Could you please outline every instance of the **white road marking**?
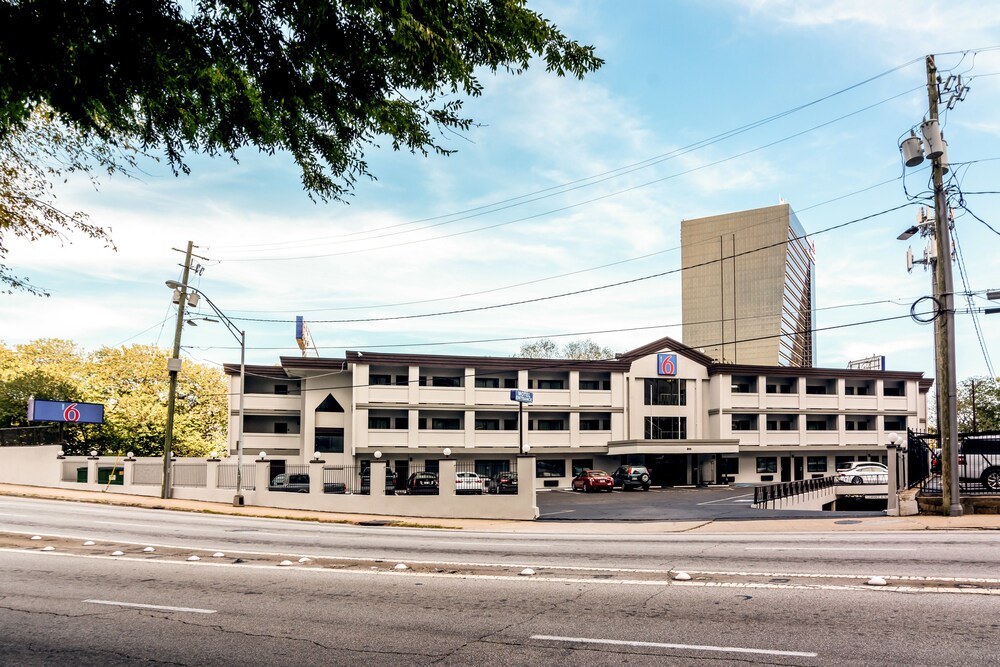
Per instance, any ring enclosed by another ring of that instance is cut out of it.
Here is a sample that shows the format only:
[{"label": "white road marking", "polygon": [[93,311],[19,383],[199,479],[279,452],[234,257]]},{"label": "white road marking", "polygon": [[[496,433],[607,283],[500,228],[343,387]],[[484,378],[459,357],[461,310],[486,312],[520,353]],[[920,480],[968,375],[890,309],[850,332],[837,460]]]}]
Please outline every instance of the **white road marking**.
[{"label": "white road marking", "polygon": [[735,647],[700,645],[618,640],[591,638],[581,638],[539,635],[532,635],[530,639],[571,643],[598,644],[621,646],[646,647],[672,649],[750,654],[799,657],[817,657],[818,653]]},{"label": "white road marking", "polygon": [[553,512],[541,513],[540,516],[549,516],[559,514],[571,513],[577,511],[575,510],[565,510],[561,511],[557,511]]},{"label": "white road marking", "polygon": [[89,603],[114,606],[148,609],[164,611],[188,612],[192,613],[211,614],[217,613],[216,610],[193,608],[169,606],[112,601],[104,600],[87,599],[83,601]]},{"label": "white road marking", "polygon": [[872,548],[860,547],[746,547],[745,550],[750,551],[873,551],[917,551],[917,548]]},{"label": "white road marking", "polygon": [[[729,501],[737,499],[746,498],[753,495],[751,494],[740,494],[742,495],[728,497],[700,503],[696,504],[699,506],[707,505]],[[752,500],[748,501],[736,501],[739,502],[752,502]]]}]

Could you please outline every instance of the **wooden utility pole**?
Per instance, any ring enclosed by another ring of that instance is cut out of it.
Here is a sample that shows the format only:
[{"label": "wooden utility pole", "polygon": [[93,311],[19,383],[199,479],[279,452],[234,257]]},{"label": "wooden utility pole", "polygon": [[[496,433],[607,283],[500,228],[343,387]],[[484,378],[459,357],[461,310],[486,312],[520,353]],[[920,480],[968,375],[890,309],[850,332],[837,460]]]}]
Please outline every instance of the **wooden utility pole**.
[{"label": "wooden utility pole", "polygon": [[164,444],[161,498],[166,499],[170,497],[171,488],[170,479],[170,463],[178,373],[181,367],[181,361],[179,357],[181,337],[184,320],[184,311],[187,298],[187,287],[194,244],[189,240],[186,250],[181,283],[178,288],[179,296],[175,334],[171,358],[168,361],[169,383],[166,428]]},{"label": "wooden utility pole", "polygon": [[[932,158],[932,175],[934,188],[935,236],[937,260],[934,274],[936,307],[935,328],[935,345],[938,388],[938,424],[942,453],[942,507],[948,516],[961,516],[963,512],[960,497],[957,462],[958,447],[957,440],[957,395],[954,314],[954,301],[949,220],[943,185],[943,156]],[[938,123],[938,76],[933,54],[926,57],[929,107],[929,120]]]}]

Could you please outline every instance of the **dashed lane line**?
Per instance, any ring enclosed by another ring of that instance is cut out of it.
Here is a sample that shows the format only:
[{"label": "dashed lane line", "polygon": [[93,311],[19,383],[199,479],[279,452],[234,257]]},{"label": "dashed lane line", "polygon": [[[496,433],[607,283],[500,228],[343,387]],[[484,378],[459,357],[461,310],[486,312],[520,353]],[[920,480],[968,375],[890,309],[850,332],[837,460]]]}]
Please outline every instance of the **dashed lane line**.
[{"label": "dashed lane line", "polygon": [[658,648],[679,650],[763,655],[793,657],[817,657],[818,653],[768,649],[756,649],[752,648],[704,645],[618,640],[594,638],[569,637],[542,635],[532,635],[531,639],[536,640],[580,644],[594,644],[648,648]]},{"label": "dashed lane line", "polygon": [[217,610],[194,608],[170,606],[114,601],[104,600],[88,599],[82,601],[86,603],[124,607],[156,610],[193,613],[210,614],[217,613]]}]

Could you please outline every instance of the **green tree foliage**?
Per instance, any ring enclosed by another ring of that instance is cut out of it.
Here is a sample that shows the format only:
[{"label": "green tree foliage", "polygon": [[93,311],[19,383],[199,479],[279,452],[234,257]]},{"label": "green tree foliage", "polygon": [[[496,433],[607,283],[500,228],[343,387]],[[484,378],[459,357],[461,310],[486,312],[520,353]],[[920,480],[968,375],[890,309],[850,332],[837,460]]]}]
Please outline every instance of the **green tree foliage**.
[{"label": "green tree foliage", "polygon": [[[134,147],[162,150],[175,173],[189,172],[184,156],[189,152],[234,156],[238,150],[251,145],[266,153],[289,152],[299,166],[305,191],[324,199],[340,199],[350,192],[358,177],[371,177],[363,150],[382,141],[411,152],[449,154],[439,140],[442,131],[467,130],[474,121],[462,115],[462,96],[478,96],[483,89],[477,71],[521,73],[538,56],[551,73],[581,77],[603,64],[590,47],[571,40],[521,0],[471,0],[407,2],[396,0],[305,0],[298,2],[266,2],[259,0],[222,0],[125,2],[121,0],[0,1],[0,157],[3,163],[17,164],[12,141],[25,142],[40,111],[69,137],[79,138],[98,155],[127,154]],[[26,212],[30,230],[54,223],[43,209]],[[85,222],[70,214],[56,223],[95,235]],[[0,216],[0,231],[34,235],[11,226],[26,220]],[[25,288],[24,281],[4,272],[0,278],[9,288]],[[17,197],[6,201],[7,216],[16,209]]]},{"label": "green tree foliage", "polygon": [[519,352],[516,356],[524,358],[562,358],[578,360],[606,360],[615,358],[615,353],[609,348],[600,346],[590,339],[577,340],[568,342],[561,350],[557,344],[550,339],[540,339],[533,342],[522,344]]},{"label": "green tree foliage", "polygon": [[[27,400],[31,395],[40,399],[102,403],[105,407],[105,424],[66,426],[67,451],[80,453],[94,448],[107,453],[133,452],[138,455],[157,455],[162,453],[165,430],[168,381],[166,366],[169,352],[153,346],[134,345],[129,347],[102,348],[89,355],[81,351],[70,341],[45,339],[11,348],[0,345],[0,427],[26,425]],[[228,384],[223,373],[217,369],[187,361],[178,379],[178,399],[176,404],[173,448],[179,456],[190,455],[202,456],[213,450],[226,450],[228,396]]]},{"label": "green tree foliage", "polygon": [[[958,420],[960,432],[987,431],[1000,431],[1000,383],[997,378],[981,377],[972,377],[961,382],[958,388]],[[973,413],[973,402],[975,409]]]}]

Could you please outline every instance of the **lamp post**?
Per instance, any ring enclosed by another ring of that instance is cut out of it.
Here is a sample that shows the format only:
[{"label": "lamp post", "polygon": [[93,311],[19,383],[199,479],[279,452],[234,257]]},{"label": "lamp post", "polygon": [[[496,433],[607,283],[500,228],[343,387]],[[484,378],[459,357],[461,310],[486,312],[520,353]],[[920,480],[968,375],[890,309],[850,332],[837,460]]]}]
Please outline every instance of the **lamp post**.
[{"label": "lamp post", "polygon": [[[224,314],[205,293],[196,288],[170,280],[165,282],[168,288],[188,290],[201,296],[207,303],[234,337],[239,341],[241,350],[240,365],[240,381],[237,456],[236,493],[233,500],[233,506],[244,506],[244,498],[242,492],[243,454],[244,426],[245,372],[245,331],[236,326],[229,317]],[[173,413],[174,407],[174,394],[176,383],[176,373],[172,372],[172,390],[168,404],[168,427],[167,442],[169,443],[172,436]],[[167,497],[166,478],[166,473],[164,478],[165,488],[163,498]],[[179,348],[179,334],[174,347]],[[165,460],[168,455],[165,451]]]}]

